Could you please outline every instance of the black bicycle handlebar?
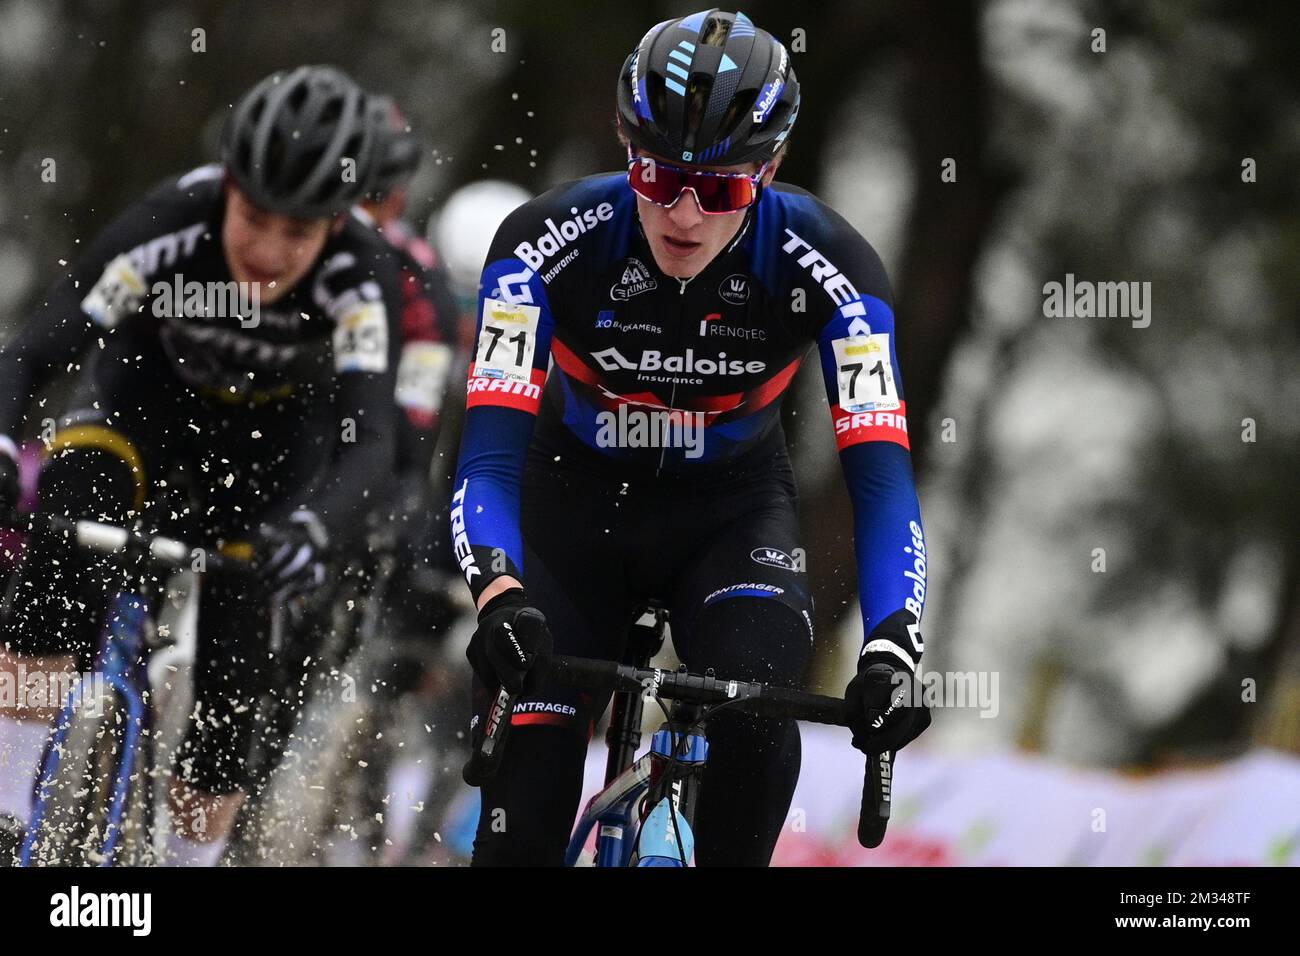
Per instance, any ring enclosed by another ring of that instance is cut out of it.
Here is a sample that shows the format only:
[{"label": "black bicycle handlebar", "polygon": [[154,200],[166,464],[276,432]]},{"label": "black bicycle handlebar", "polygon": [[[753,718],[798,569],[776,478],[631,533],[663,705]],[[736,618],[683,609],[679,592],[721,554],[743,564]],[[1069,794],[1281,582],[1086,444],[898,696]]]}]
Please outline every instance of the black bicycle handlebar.
[{"label": "black bicycle handlebar", "polygon": [[557,656],[552,659],[549,676],[559,683],[584,689],[641,692],[651,690],[662,699],[714,705],[728,704],[758,716],[796,719],[838,726],[848,726],[848,710],[844,700],[788,688],[659,669],[638,669],[608,661]]},{"label": "black bicycle handlebar", "polygon": [[[594,691],[642,693],[650,691],[662,699],[718,706],[725,704],[758,716],[804,720],[834,726],[849,726],[849,706],[845,700],[788,688],[660,669],[640,669],[614,662],[557,655],[551,659],[548,677],[563,685]],[[472,753],[462,772],[465,783],[476,787],[495,773],[501,762],[517,696],[500,686],[489,705],[483,737]],[[889,818],[892,777],[892,753],[887,752],[867,759],[857,837],[862,846],[873,849],[882,843]]]}]

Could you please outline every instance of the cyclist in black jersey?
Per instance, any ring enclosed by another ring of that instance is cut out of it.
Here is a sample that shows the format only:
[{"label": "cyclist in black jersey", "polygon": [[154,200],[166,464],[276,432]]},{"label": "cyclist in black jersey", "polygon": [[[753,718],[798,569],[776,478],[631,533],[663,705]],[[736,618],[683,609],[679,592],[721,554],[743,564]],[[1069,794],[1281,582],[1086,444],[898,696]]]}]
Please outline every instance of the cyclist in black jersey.
[{"label": "cyclist in black jersey", "polygon": [[[446,504],[431,501],[431,467],[440,432],[442,411],[452,370],[456,364],[460,336],[458,311],[446,268],[438,253],[403,220],[409,184],[421,161],[421,142],[394,101],[385,95],[372,98],[372,117],[382,149],[372,185],[359,209],[371,221],[395,252],[400,270],[402,306],[396,325],[401,343],[395,398],[398,406],[395,469],[398,494],[387,508],[399,529],[402,580],[394,582],[397,601],[428,588],[428,571],[445,565]],[[410,625],[421,615],[411,604],[412,613],[403,615]],[[427,631],[431,621],[418,628]]]},{"label": "cyclist in black jersey", "polygon": [[[322,555],[350,545],[366,511],[391,489],[395,429],[394,394],[399,341],[390,327],[402,310],[401,276],[390,246],[351,210],[371,181],[377,150],[367,94],[338,69],[314,65],[272,75],[236,103],[223,134],[222,161],[165,181],[103,230],[52,287],[33,316],[0,353],[0,462],[10,460],[32,393],[59,370],[80,371],[76,405],[49,440],[40,485],[41,508],[50,513],[125,522],[141,516],[210,544],[247,546],[260,587],[210,574],[200,598],[200,632],[194,671],[197,714],[176,765],[181,782],[171,794],[176,853],[181,858],[213,861],[241,800],[263,662],[269,605],[320,585]],[[2,634],[10,666],[18,655],[37,657],[46,671],[88,667],[113,581],[108,567],[71,550],[56,535],[36,530],[17,576]],[[185,515],[152,514],[151,506],[163,487],[187,483],[199,506]]]},{"label": "cyclist in black jersey", "polygon": [[[479,627],[467,652],[475,669],[478,714],[498,683],[523,693],[511,718],[513,730],[499,772],[484,784],[474,863],[559,864],[577,810],[588,738],[605,702],[545,681],[544,661],[550,652],[618,660],[631,615],[648,598],[668,604],[675,650],[692,671],[791,685],[803,676],[813,641],[812,597],[796,519],[795,488],[779,417],[780,400],[803,361],[815,347],[854,510],[854,535],[865,642],[846,696],[857,715],[853,743],[870,754],[900,748],[926,728],[930,713],[866,682],[868,666],[888,663],[904,688],[911,683],[923,649],[920,628],[927,578],[925,541],[913,482],[889,284],[877,254],[842,217],[802,189],[773,182],[799,108],[799,87],[785,47],[742,15],[709,10],[653,26],[624,64],[618,80],[618,124],[629,151],[628,170],[560,185],[511,214],[499,231],[483,272],[477,348],[469,374],[466,423],[452,505],[453,550],[479,607]],[[711,719],[709,763],[697,818],[697,860],[705,865],[769,863],[799,775],[799,736],[795,724],[720,712]]]},{"label": "cyclist in black jersey", "polygon": [[[415,712],[443,738],[463,725],[464,700],[447,693],[455,676],[441,665],[439,641],[461,610],[447,594],[454,571],[446,553],[446,499],[434,501],[430,472],[442,422],[442,410],[459,337],[457,310],[441,257],[402,220],[410,182],[420,166],[423,144],[391,97],[378,94],[369,97],[368,118],[374,134],[376,159],[369,186],[352,213],[377,231],[387,243],[399,271],[400,308],[389,311],[390,337],[401,345],[396,378],[392,494],[371,496],[364,535],[354,535],[350,547],[335,549],[327,574],[329,585],[292,610],[290,647],[307,649],[311,667],[290,669],[288,681],[308,687],[308,679],[354,681],[371,689],[372,701],[380,714]],[[277,707],[253,754],[250,788],[258,791],[279,766],[290,741],[301,707]],[[360,753],[367,783],[385,785],[387,744],[372,740],[376,718],[354,721],[358,737],[333,737],[326,745]],[[262,806],[246,806],[237,826],[255,834]],[[395,704],[415,694],[413,706],[399,712]],[[381,737],[391,738],[401,729],[385,725]],[[234,856],[237,861],[250,844],[242,838]],[[449,753],[464,747],[452,738]],[[357,825],[369,825],[369,811]]]}]

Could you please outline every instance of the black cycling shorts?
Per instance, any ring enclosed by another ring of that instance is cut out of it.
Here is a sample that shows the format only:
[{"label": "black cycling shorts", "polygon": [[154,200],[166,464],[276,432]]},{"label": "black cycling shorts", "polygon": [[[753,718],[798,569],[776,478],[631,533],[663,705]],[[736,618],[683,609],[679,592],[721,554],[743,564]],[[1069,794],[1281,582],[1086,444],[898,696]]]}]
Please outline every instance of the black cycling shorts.
[{"label": "black cycling shorts", "polygon": [[[795,486],[787,454],[782,450],[756,466],[705,484],[663,478],[639,484],[597,477],[533,452],[524,476],[521,515],[525,549],[525,586],[531,603],[545,613],[557,653],[617,661],[623,657],[628,627],[648,599],[667,606],[676,655],[694,672],[710,668],[723,677],[797,686],[811,654],[813,608],[804,553],[799,547]],[[483,787],[483,809],[474,863],[558,864],[576,813],[587,741],[608,700],[550,683],[517,703],[502,771]],[[794,723],[718,715],[709,724],[711,755],[698,824],[700,862],[765,863],[770,856],[797,779],[798,737]],[[475,682],[475,714],[484,712],[488,691]]]}]

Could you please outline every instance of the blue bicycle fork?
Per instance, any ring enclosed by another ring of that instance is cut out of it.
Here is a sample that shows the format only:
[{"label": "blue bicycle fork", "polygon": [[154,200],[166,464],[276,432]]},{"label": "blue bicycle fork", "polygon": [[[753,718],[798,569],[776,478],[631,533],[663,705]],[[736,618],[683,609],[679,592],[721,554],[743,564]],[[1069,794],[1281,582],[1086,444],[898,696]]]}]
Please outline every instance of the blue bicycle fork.
[{"label": "blue bicycle fork", "polygon": [[[127,719],[124,739],[115,765],[109,815],[100,852],[100,866],[111,866],[121,835],[121,823],[130,793],[132,772],[141,737],[148,724],[149,714],[144,702],[147,679],[144,648],[149,609],[146,599],[136,592],[120,592],[110,605],[101,654],[98,661],[105,683],[125,704]],[[94,692],[92,675],[85,675],[71,692],[60,714],[53,739],[47,748],[37,781],[35,802],[21,853],[21,866],[28,866],[46,813],[50,789],[58,774],[61,753],[78,706],[88,706]]]}]

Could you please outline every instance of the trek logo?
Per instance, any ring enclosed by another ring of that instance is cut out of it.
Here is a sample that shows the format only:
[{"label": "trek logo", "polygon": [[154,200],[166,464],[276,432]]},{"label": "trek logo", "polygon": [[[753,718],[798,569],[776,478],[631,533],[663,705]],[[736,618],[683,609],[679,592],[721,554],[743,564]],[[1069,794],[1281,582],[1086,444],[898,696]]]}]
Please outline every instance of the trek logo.
[{"label": "trek logo", "polygon": [[794,558],[779,549],[769,548],[755,548],[751,553],[751,559],[759,564],[794,571],[800,570],[796,565]]},{"label": "trek logo", "polygon": [[911,545],[904,548],[905,553],[914,556],[913,567],[904,572],[904,576],[913,582],[912,593],[904,602],[905,609],[912,613],[914,620],[907,625],[908,633],[915,651],[918,655],[923,652],[924,647],[919,628],[925,598],[927,582],[927,556],[922,529],[916,521],[911,521],[908,525],[913,537]]},{"label": "trek logo", "polygon": [[782,247],[784,252],[793,254],[800,248],[809,250],[797,259],[799,265],[810,272],[812,278],[820,284],[836,304],[841,307],[840,314],[847,318],[866,315],[866,308],[859,294],[849,279],[807,242],[786,227],[784,231],[790,238]]},{"label": "trek logo", "polygon": [[702,375],[730,375],[757,374],[765,369],[767,363],[757,360],[747,361],[734,359],[728,360],[725,352],[719,353],[716,359],[697,358],[693,349],[687,349],[685,355],[664,355],[658,350],[643,351],[635,363],[621,354],[615,346],[590,354],[605,371],[626,370],[644,372],[688,373]]},{"label": "trek logo", "polygon": [[734,305],[741,305],[748,301],[749,295],[749,285],[748,278],[741,274],[733,274],[724,279],[718,289],[719,296],[725,301]]},{"label": "trek logo", "polygon": [[464,515],[464,500],[467,489],[468,479],[465,479],[453,495],[453,508],[450,515],[451,526],[454,542],[454,552],[468,584],[472,582],[472,578],[481,573],[475,562],[466,531]]},{"label": "trek logo", "polygon": [[605,202],[595,207],[580,211],[574,206],[570,210],[574,218],[562,220],[558,226],[549,216],[545,221],[547,232],[532,242],[522,242],[516,246],[514,252],[516,256],[534,270],[540,270],[547,260],[584,233],[611,219],[613,212],[612,204]]},{"label": "trek logo", "polygon": [[659,286],[647,267],[639,260],[630,257],[619,282],[609,289],[611,298],[618,301],[622,301],[644,292],[653,290]]},{"label": "trek logo", "polygon": [[151,893],[145,892],[80,892],[78,885],[73,885],[68,893],[57,893],[51,896],[50,925],[54,927],[76,928],[81,927],[129,927],[135,937],[148,936],[151,932]]}]

